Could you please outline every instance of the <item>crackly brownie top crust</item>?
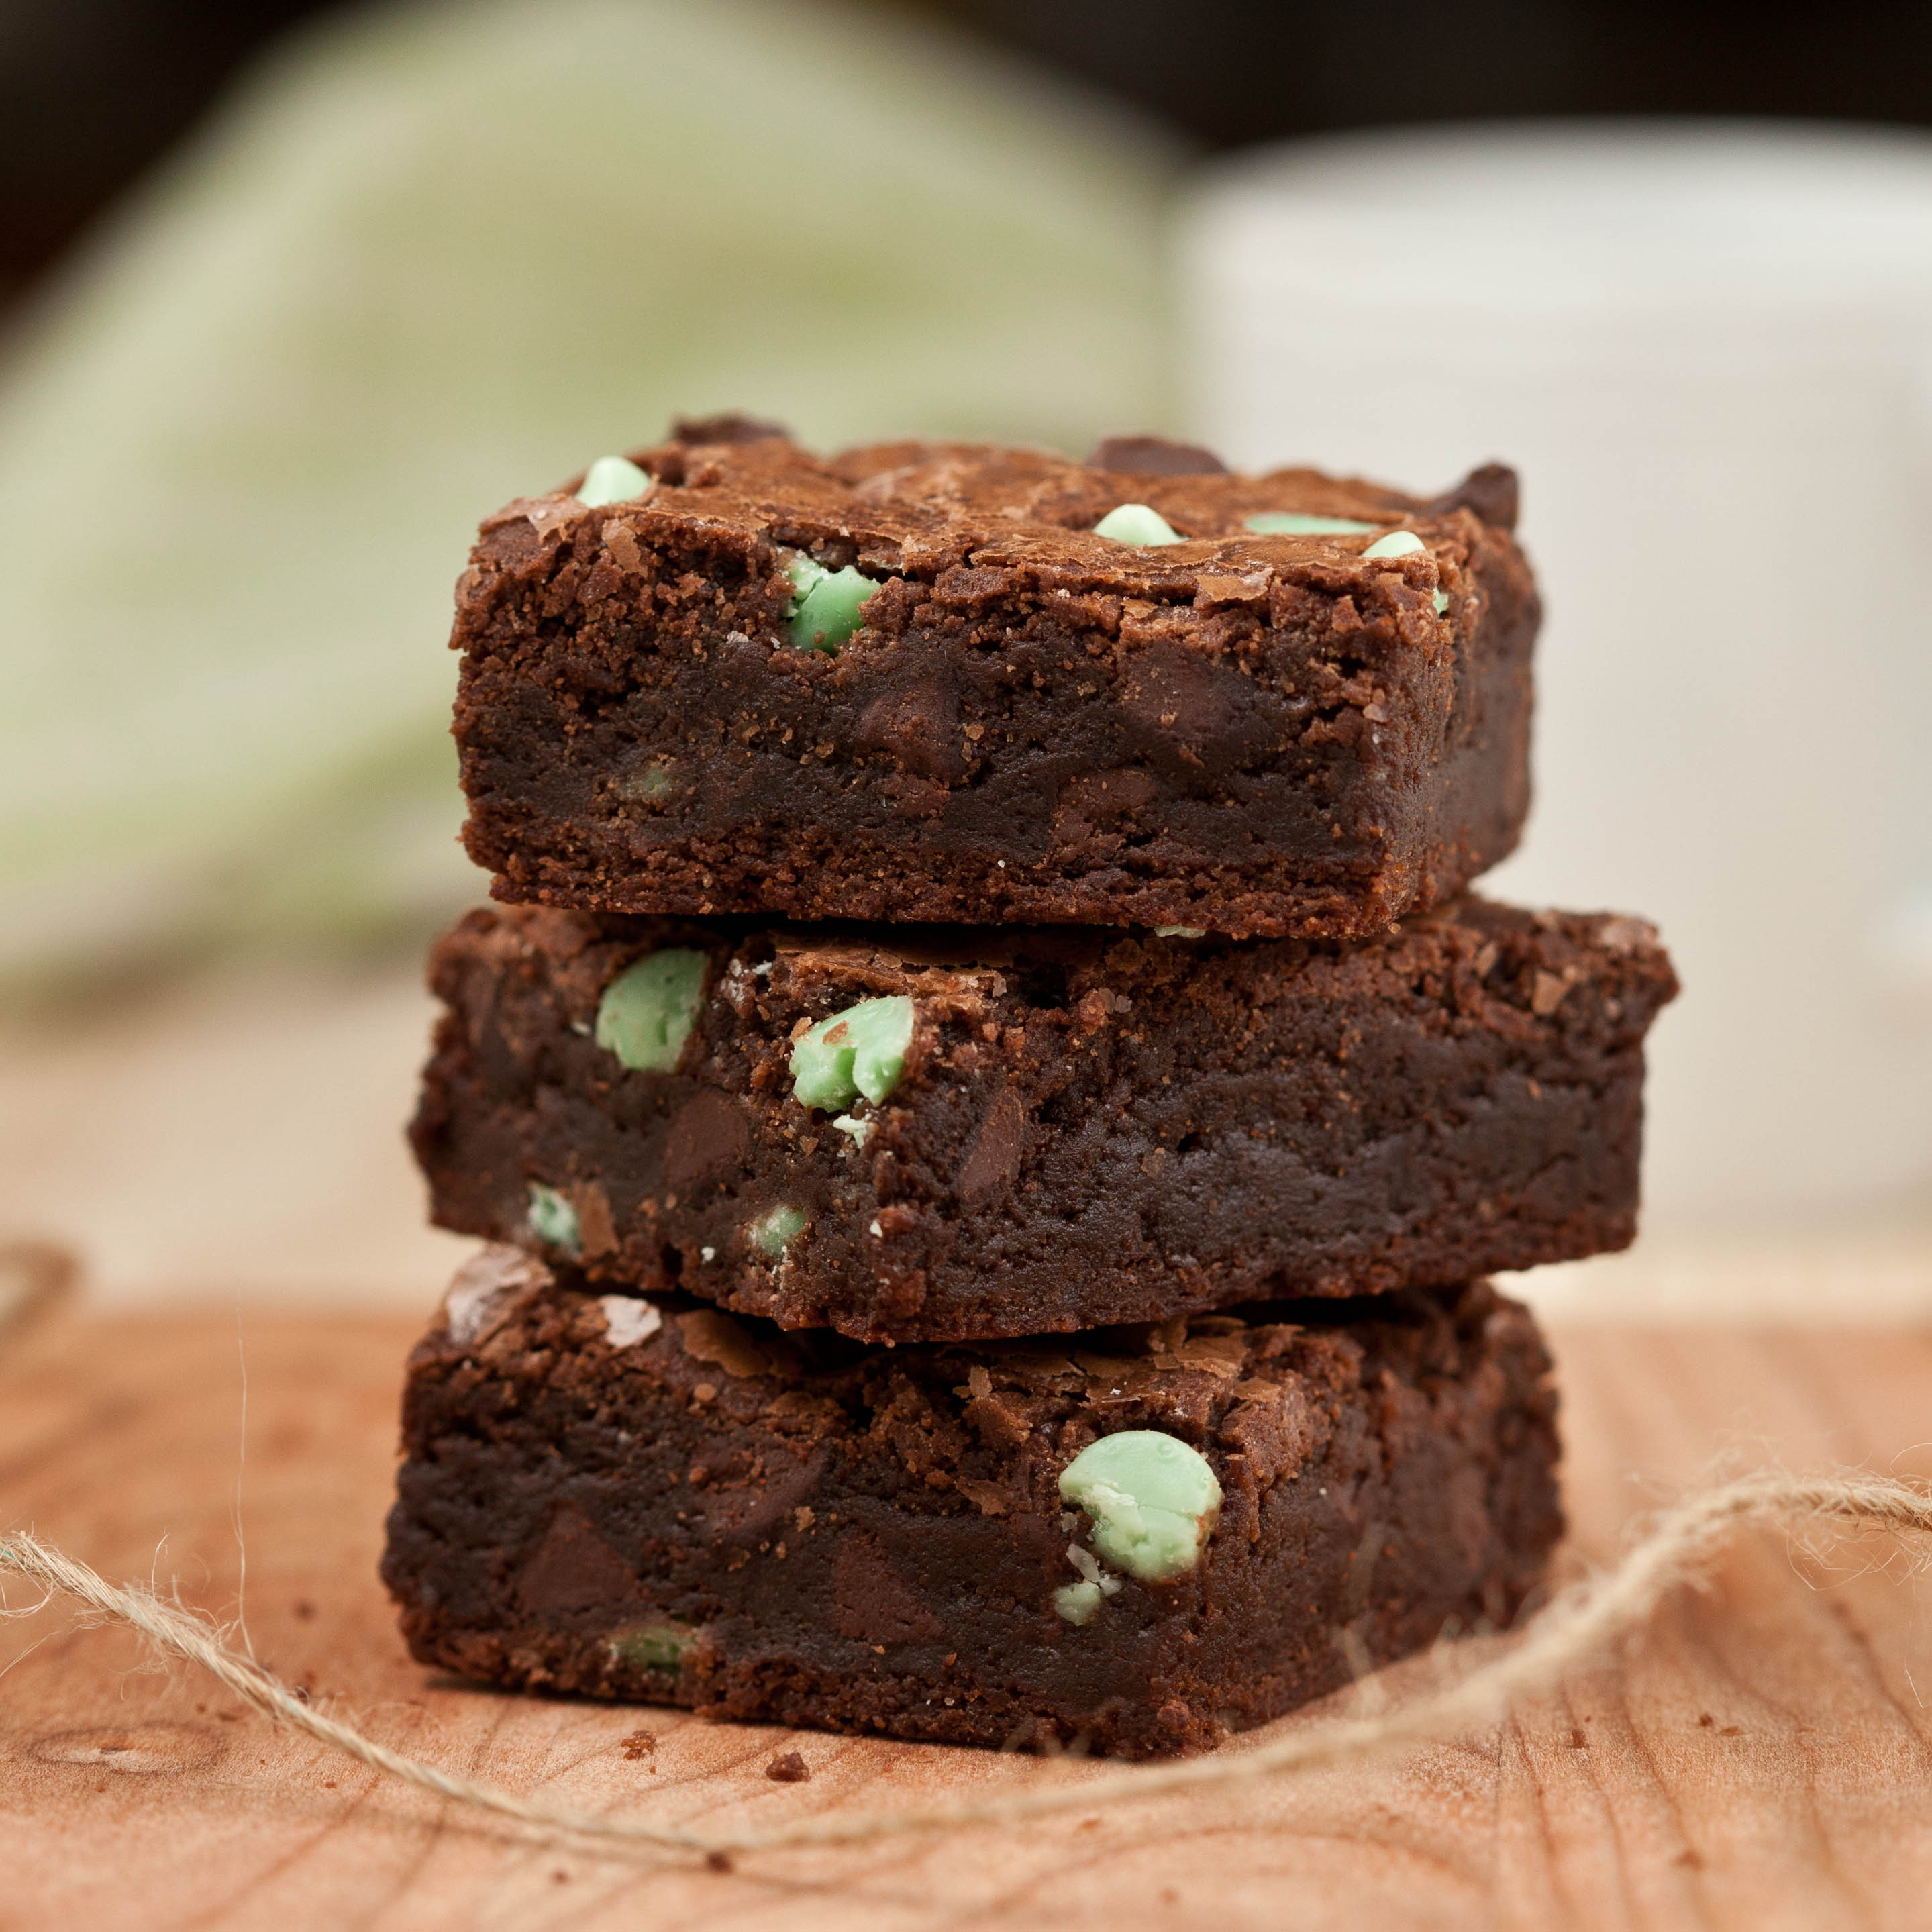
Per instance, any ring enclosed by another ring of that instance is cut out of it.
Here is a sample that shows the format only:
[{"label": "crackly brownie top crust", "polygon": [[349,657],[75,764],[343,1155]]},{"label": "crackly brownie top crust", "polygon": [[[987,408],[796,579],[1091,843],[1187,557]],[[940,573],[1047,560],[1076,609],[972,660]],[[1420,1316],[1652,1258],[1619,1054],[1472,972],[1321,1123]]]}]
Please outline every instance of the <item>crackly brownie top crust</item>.
[{"label": "crackly brownie top crust", "polygon": [[[1094,452],[1109,468],[1076,462],[1048,451],[968,442],[912,440],[866,445],[820,458],[779,434],[734,418],[686,427],[684,434],[720,440],[674,441],[630,453],[652,484],[639,499],[590,508],[571,494],[584,478],[548,495],[516,500],[483,524],[482,556],[509,562],[522,544],[592,518],[620,566],[632,545],[674,523],[806,552],[831,568],[855,565],[868,576],[928,581],[961,568],[1022,574],[1069,593],[1209,604],[1264,600],[1272,581],[1284,577],[1330,595],[1346,595],[1393,578],[1422,601],[1439,588],[1453,601],[1467,594],[1475,553],[1486,549],[1528,588],[1528,574],[1509,536],[1516,509],[1516,479],[1502,466],[1486,465],[1443,495],[1426,500],[1372,482],[1292,467],[1256,476],[1201,470],[1212,455],[1153,438],[1118,439]],[[1095,534],[1094,526],[1123,502],[1144,503],[1159,512],[1184,541],[1168,545],[1121,542]],[[1249,517],[1281,512],[1370,523],[1374,530],[1351,534],[1260,534],[1244,527]],[[1360,553],[1390,530],[1406,527],[1423,538],[1423,550],[1363,562]]]}]

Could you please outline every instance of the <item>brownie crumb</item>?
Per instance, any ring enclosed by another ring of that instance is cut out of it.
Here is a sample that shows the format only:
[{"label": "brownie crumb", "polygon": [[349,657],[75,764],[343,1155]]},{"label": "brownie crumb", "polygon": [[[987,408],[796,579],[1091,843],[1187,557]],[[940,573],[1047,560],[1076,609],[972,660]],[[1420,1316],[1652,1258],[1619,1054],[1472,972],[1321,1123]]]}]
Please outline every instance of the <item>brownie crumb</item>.
[{"label": "brownie crumb", "polygon": [[656,1735],[649,1730],[640,1730],[629,1734],[620,1742],[625,1760],[633,1761],[655,1756],[657,1742]]},{"label": "brownie crumb", "polygon": [[782,1783],[796,1783],[809,1780],[812,1773],[801,1753],[794,1749],[776,1756],[766,1765],[765,1774],[768,1779]]}]

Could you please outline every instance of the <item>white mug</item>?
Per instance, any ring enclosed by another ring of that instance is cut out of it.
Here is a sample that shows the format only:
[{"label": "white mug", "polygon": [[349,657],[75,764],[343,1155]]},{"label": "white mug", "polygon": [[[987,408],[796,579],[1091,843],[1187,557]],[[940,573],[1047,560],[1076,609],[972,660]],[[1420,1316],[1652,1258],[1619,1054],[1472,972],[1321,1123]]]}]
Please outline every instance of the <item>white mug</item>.
[{"label": "white mug", "polygon": [[1544,587],[1532,816],[1522,849],[1484,888],[1533,902],[1640,911],[1660,925],[1686,987],[1652,1040],[1646,1197],[1663,1220],[1754,1220],[1926,1204],[1932,1168],[1932,141],[1916,135],[1736,125],[1602,123],[1394,133],[1291,144],[1221,165],[1192,202],[1183,235],[1193,432],[1242,469],[1306,461],[1433,493],[1491,457],[1522,471],[1524,538]]}]

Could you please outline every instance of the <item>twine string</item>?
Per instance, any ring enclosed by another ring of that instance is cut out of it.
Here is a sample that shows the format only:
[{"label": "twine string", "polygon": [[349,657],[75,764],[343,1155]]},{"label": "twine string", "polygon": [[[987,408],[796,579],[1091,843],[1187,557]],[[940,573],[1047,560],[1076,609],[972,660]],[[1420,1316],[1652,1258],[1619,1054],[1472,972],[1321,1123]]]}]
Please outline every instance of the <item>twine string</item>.
[{"label": "twine string", "polygon": [[228,1648],[206,1622],[141,1585],[114,1586],[81,1563],[23,1532],[0,1536],[0,1574],[11,1571],[47,1592],[76,1599],[99,1617],[131,1627],[158,1652],[199,1664],[251,1708],[370,1768],[459,1804],[546,1833],[720,1857],[1012,1824],[1072,1809],[1094,1810],[1176,1791],[1246,1783],[1274,1772],[1310,1770],[1448,1738],[1500,1721],[1518,1699],[1552,1688],[1568,1671],[1604,1653],[1645,1622],[1671,1589],[1691,1581],[1740,1529],[1780,1520],[1909,1539],[1932,1534],[1932,1495],[1922,1486],[1879,1477],[1804,1478],[1763,1472],[1692,1495],[1662,1513],[1616,1568],[1562,1593],[1535,1617],[1507,1652],[1445,1688],[1371,1715],[1312,1723],[1260,1744],[1147,1767],[1120,1767],[981,1799],[885,1812],[830,1814],[754,1830],[712,1832],[536,1802],[394,1751],[296,1696],[260,1664]]}]

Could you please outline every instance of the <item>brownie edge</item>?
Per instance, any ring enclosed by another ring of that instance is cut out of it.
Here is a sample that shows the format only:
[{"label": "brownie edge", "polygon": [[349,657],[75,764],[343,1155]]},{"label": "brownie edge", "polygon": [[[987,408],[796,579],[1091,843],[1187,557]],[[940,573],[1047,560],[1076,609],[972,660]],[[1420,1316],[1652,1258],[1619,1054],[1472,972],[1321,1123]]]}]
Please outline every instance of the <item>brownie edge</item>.
[{"label": "brownie edge", "polygon": [[[800,1335],[673,1297],[605,1295],[512,1249],[492,1248],[464,1269],[408,1366],[400,1472],[382,1570],[416,1658],[492,1684],[689,1707],[706,1716],[958,1744],[1084,1747],[1136,1757],[1208,1748],[1428,1643],[1445,1630],[1502,1626],[1538,1583],[1560,1530],[1551,1363],[1529,1314],[1485,1285],[1366,1301],[1282,1304],[1050,1342],[871,1348],[821,1331]],[[1061,1499],[1060,1473],[1089,1444],[1130,1430],[1172,1436],[1211,1467],[1222,1503],[1194,1566],[1158,1582],[1105,1574],[1098,1610],[1077,1624],[1055,1602],[1095,1568],[1090,1523]]]}]

